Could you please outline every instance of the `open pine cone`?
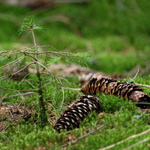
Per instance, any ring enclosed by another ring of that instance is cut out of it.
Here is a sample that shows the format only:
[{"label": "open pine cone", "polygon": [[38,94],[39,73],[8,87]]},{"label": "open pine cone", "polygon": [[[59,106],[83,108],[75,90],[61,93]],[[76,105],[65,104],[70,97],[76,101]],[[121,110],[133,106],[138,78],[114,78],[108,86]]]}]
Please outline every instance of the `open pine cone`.
[{"label": "open pine cone", "polygon": [[74,102],[76,103],[71,104],[67,110],[63,112],[63,113],[58,120],[57,120],[55,125],[54,128],[55,129],[56,129],[59,133],[61,129],[65,129],[70,130],[70,129],[79,127],[80,124],[88,114],[95,110],[98,114],[101,110],[99,102],[99,99],[97,97],[89,95],[86,96],[82,96],[76,101]]},{"label": "open pine cone", "polygon": [[[143,92],[141,88],[135,85],[126,83],[127,82],[119,82],[115,80],[105,77],[100,76],[102,77],[98,78],[93,78],[88,82],[82,86],[81,91],[85,94],[90,94],[90,95],[98,93],[103,93],[107,95],[113,94],[118,96],[119,97],[124,97],[125,99],[127,98],[133,101],[134,102],[138,103],[139,102],[146,102],[150,103],[150,98],[147,94]],[[138,104],[138,106],[143,107],[149,107],[150,105],[146,104]]]}]

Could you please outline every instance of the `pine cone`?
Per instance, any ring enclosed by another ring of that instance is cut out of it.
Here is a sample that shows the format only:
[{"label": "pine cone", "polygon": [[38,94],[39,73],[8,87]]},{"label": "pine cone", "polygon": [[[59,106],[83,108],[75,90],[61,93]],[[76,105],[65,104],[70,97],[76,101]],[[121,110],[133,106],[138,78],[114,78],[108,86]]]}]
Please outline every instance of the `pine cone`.
[{"label": "pine cone", "polygon": [[[107,78],[108,77],[101,77],[99,78],[93,78],[88,82],[82,86],[81,91],[86,94],[95,94],[96,96],[96,93],[103,93],[108,95],[113,94],[118,96],[119,97],[124,97],[125,99],[127,98],[133,101],[134,102],[150,102],[150,97],[146,94],[143,92],[141,88],[135,85],[126,83],[127,82],[119,82],[115,80]],[[140,104],[137,106],[144,107],[149,107],[150,105],[145,105],[147,104],[141,105]]]},{"label": "pine cone", "polygon": [[101,110],[99,102],[99,99],[97,97],[89,95],[86,96],[82,96],[74,103],[69,106],[67,110],[63,112],[63,113],[58,120],[57,120],[55,125],[54,127],[55,131],[56,129],[59,133],[61,129],[65,129],[69,130],[73,128],[78,128],[80,124],[89,113],[95,110],[98,114]]}]

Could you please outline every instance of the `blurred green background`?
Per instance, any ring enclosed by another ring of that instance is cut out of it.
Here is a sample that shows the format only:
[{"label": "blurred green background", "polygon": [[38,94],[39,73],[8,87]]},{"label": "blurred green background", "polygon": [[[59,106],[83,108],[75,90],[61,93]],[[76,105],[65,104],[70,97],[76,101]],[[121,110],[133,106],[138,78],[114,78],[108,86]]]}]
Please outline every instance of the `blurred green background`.
[{"label": "blurred green background", "polygon": [[[36,32],[36,38],[39,45],[51,45],[55,47],[60,51],[77,52],[83,51],[84,52],[89,52],[91,57],[91,64],[89,61],[89,66],[95,69],[103,71],[107,73],[124,73],[129,71],[138,64],[143,67],[144,67],[149,63],[150,55],[150,1],[146,0],[91,0],[86,3],[74,3],[70,0],[71,3],[63,3],[59,2],[55,3],[52,1],[45,5],[41,5],[39,4],[38,8],[36,2],[31,5],[28,5],[28,7],[22,6],[17,6],[0,3],[0,8],[0,50],[9,49],[22,48],[25,46],[32,46],[33,41],[30,35],[25,33],[19,35],[18,31],[22,22],[24,18],[31,18],[39,25],[43,27],[42,32]],[[99,62],[93,64],[94,61]],[[148,73],[145,75],[149,75]]]}]

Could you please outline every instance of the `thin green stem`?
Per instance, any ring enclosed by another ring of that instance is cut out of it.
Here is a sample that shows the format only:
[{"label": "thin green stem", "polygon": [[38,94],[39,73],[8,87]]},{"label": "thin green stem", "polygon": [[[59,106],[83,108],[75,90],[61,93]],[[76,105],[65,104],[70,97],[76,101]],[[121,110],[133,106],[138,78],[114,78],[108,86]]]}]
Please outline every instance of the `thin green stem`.
[{"label": "thin green stem", "polygon": [[[37,60],[38,55],[39,54],[35,53],[35,57],[36,61],[35,60],[36,69],[37,73],[36,74],[38,81],[37,80],[38,84],[38,87],[39,101],[40,117],[41,125],[42,127],[46,125],[48,122],[46,111],[46,106],[44,105],[46,105],[44,101],[43,93],[42,84],[42,80],[41,75],[39,70],[38,59]],[[32,31],[33,43],[34,41],[34,46],[37,50],[38,52],[38,47],[36,43],[35,35],[33,29],[30,31]]]}]

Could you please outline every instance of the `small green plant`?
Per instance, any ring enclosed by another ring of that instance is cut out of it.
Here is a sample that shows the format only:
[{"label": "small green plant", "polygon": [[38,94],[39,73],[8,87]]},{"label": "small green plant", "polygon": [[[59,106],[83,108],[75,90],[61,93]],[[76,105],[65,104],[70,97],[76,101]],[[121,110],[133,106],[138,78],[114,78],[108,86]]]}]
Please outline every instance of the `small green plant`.
[{"label": "small green plant", "polygon": [[46,112],[46,105],[45,107],[46,103],[44,101],[43,93],[42,80],[39,67],[38,58],[38,48],[35,37],[34,31],[37,30],[41,30],[42,28],[35,24],[31,18],[31,20],[27,19],[25,19],[21,26],[20,33],[22,33],[24,31],[28,31],[32,33],[33,43],[34,41],[34,47],[33,49],[35,53],[33,57],[32,56],[32,60],[35,64],[36,68],[36,75],[38,80],[37,81],[38,85],[38,89],[37,91],[39,95],[39,101],[40,117],[41,125],[44,126],[48,123],[48,120]]},{"label": "small green plant", "polygon": [[[9,71],[10,74],[6,75],[4,73],[4,77],[0,78],[2,79],[8,79],[10,76],[13,80],[16,74],[17,75],[23,71],[31,66],[34,70],[34,73],[26,73],[21,79],[21,81],[17,86],[18,90],[14,89],[12,90],[18,92],[20,97],[21,96],[24,100],[23,95],[29,94],[27,93],[22,93],[22,91],[26,91],[36,93],[38,94],[38,102],[37,107],[38,105],[37,113],[39,117],[38,122],[39,123],[41,127],[43,127],[48,124],[47,109],[47,104],[46,99],[44,96],[46,92],[46,85],[52,84],[52,87],[55,82],[57,89],[61,89],[64,94],[64,91],[63,78],[59,78],[52,74],[49,70],[50,65],[56,63],[60,61],[66,63],[73,63],[73,62],[82,64],[84,63],[86,64],[84,60],[87,56],[88,55],[83,53],[79,53],[75,54],[66,52],[60,52],[55,48],[49,45],[45,45],[41,46],[37,45],[37,43],[35,35],[35,31],[39,31],[43,28],[35,24],[33,20],[31,19],[24,19],[24,22],[23,22],[19,31],[20,35],[23,32],[27,32],[31,33],[34,45],[34,46],[30,48],[30,47],[18,50],[11,51],[10,53],[6,52],[4,52],[1,54],[7,58],[10,57],[13,59],[8,63],[8,62],[3,66],[6,66],[12,68],[19,64],[22,64],[22,61],[24,61],[24,66],[21,68],[14,68],[17,69],[13,72],[14,71]],[[18,87],[19,84],[20,87],[23,82],[28,82],[30,86],[30,90],[20,90]],[[64,101],[64,95],[63,93],[62,100],[63,98],[62,103],[60,107],[60,111]],[[43,49],[48,48],[52,49],[52,51],[50,50],[45,50]],[[31,79],[27,81],[27,77],[29,77],[29,74]],[[10,96],[11,92],[7,94]],[[5,95],[5,93],[3,90],[3,94]],[[32,76],[36,76],[34,77],[32,79]],[[53,94],[53,91],[49,91],[52,92]]]}]

